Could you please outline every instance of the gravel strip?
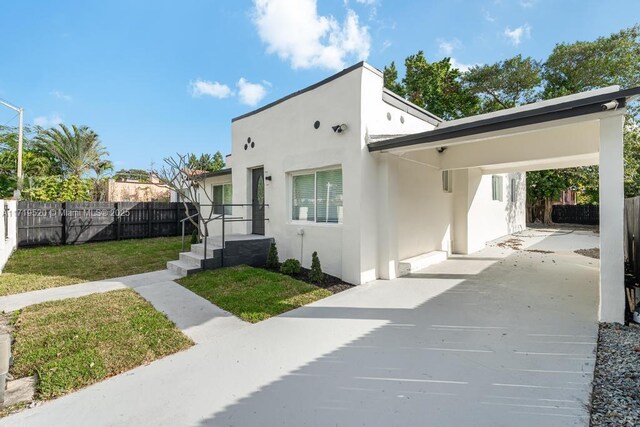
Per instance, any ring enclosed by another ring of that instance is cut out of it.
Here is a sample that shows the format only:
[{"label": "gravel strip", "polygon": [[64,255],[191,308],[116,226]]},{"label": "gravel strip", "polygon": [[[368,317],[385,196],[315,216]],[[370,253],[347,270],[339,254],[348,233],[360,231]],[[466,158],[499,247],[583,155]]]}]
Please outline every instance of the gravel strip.
[{"label": "gravel strip", "polygon": [[634,324],[627,326],[604,323],[600,325],[597,356],[591,407],[591,420],[590,425],[594,427],[605,426],[640,426],[640,325]]}]

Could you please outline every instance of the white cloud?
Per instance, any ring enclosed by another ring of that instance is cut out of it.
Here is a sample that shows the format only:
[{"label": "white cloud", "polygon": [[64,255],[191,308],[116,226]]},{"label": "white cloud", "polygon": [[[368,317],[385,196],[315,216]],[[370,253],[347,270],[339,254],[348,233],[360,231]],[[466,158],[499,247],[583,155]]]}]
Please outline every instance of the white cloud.
[{"label": "white cloud", "polygon": [[267,92],[265,87],[263,84],[255,83],[251,83],[247,81],[244,77],[239,79],[237,84],[238,90],[238,95],[241,102],[245,104],[250,106],[254,106],[258,104],[265,96]]},{"label": "white cloud", "polygon": [[392,46],[392,42],[389,40],[385,40],[382,45],[380,49],[380,51],[381,53],[385,51],[390,47]]},{"label": "white cloud", "polygon": [[489,22],[495,22],[496,19],[493,17],[489,11],[484,11],[483,14],[484,19]]},{"label": "white cloud", "polygon": [[365,5],[373,5],[378,3],[378,0],[356,0],[357,3]]},{"label": "white cloud", "polygon": [[531,37],[531,27],[527,24],[525,24],[512,30],[508,27],[504,30],[504,34],[511,42],[514,46],[518,46],[521,42],[523,38],[527,38],[527,39]]},{"label": "white cloud", "polygon": [[530,8],[534,6],[536,4],[537,0],[521,0],[520,2],[520,6],[524,8]]},{"label": "white cloud", "polygon": [[63,122],[63,121],[59,114],[53,113],[47,116],[39,116],[34,118],[33,123],[34,125],[39,126],[45,128],[49,128],[57,125]]},{"label": "white cloud", "polygon": [[456,68],[462,72],[466,72],[467,71],[478,64],[472,63],[474,64],[467,64],[459,62],[459,61],[452,57],[450,60],[451,64],[453,68]]},{"label": "white cloud", "polygon": [[214,82],[198,79],[198,80],[190,82],[189,86],[192,97],[199,97],[205,95],[221,99],[226,98],[232,95],[231,89],[226,85],[218,82]]},{"label": "white cloud", "polygon": [[447,39],[438,39],[439,45],[439,52],[446,56],[451,56],[454,51],[462,46],[461,42],[457,39],[445,40]]},{"label": "white cloud", "polygon": [[317,0],[254,0],[254,21],[260,38],[267,46],[267,52],[277,54],[281,59],[289,61],[293,69],[318,67],[335,70],[345,68],[345,61],[362,60],[367,59],[370,49],[370,35],[367,27],[359,25],[359,16],[352,10],[347,8],[347,15],[342,25],[332,16],[319,16],[317,10]]},{"label": "white cloud", "polygon": [[61,91],[57,90],[54,90],[50,92],[50,95],[56,98],[66,101],[71,101],[72,99],[73,98],[69,95],[68,95]]}]

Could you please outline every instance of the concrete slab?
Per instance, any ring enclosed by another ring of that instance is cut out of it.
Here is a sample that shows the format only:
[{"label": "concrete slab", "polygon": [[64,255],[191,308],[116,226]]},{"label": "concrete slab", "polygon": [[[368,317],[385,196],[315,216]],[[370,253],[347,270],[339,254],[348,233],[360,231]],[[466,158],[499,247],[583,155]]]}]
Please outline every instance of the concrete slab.
[{"label": "concrete slab", "polygon": [[[394,281],[378,281],[352,289],[263,322],[230,333],[43,405],[0,420],[0,425],[48,426],[53,425],[293,425],[363,425],[374,426],[403,425],[546,426],[587,425],[590,384],[593,373],[596,336],[598,261],[563,250],[548,254],[490,247],[465,259],[458,257]],[[543,242],[548,236],[522,237],[525,247]]]},{"label": "concrete slab", "polygon": [[152,303],[156,309],[166,314],[176,325],[180,329],[196,343],[208,342],[215,338],[248,326],[251,323],[245,322],[214,305],[180,285],[172,281],[163,281],[150,283],[145,285],[137,285],[135,289],[141,296]]},{"label": "concrete slab", "polygon": [[0,311],[9,312],[23,308],[27,306],[44,302],[84,296],[95,293],[102,293],[118,289],[122,289],[127,287],[124,283],[117,279],[112,279],[100,281],[83,283],[79,284],[41,290],[0,297]]}]

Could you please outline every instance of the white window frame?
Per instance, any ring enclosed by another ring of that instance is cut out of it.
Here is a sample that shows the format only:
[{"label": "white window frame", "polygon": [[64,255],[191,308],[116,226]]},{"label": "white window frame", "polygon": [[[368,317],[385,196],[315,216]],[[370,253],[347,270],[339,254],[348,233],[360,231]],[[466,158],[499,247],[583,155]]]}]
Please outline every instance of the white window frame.
[{"label": "white window frame", "polygon": [[[333,166],[297,171],[288,173],[289,177],[288,182],[288,217],[289,223],[299,225],[318,226],[337,227],[341,227],[343,223],[339,219],[339,222],[317,222],[317,173],[321,172],[339,170],[343,171],[342,165],[335,165]],[[293,181],[296,176],[304,176],[307,175],[314,175],[314,221],[304,220],[297,220],[293,219]],[[344,196],[344,173],[343,175],[343,198]]]},{"label": "white window frame", "polygon": [[[233,188],[232,187],[232,183],[222,183],[218,184],[211,184],[212,193],[211,195],[212,199],[212,203],[215,203],[214,196],[215,198],[215,187],[222,187],[222,192],[223,204],[225,204],[224,198],[225,192],[225,187],[230,187],[232,195]],[[225,215],[232,215],[232,206],[227,206],[224,211]],[[212,206],[213,214],[217,215],[221,215],[222,211],[216,212],[216,206]]]},{"label": "white window frame", "polygon": [[517,188],[517,181],[515,178],[511,178],[510,181],[510,190],[511,202],[513,203],[517,202],[518,197],[517,196],[518,193]]},{"label": "white window frame", "polygon": [[442,188],[444,193],[452,193],[453,187],[453,172],[450,170],[443,170],[442,173]]},{"label": "white window frame", "polygon": [[503,186],[504,184],[503,177],[499,175],[492,175],[492,200],[494,201],[498,201],[502,202],[504,200],[503,195]]}]

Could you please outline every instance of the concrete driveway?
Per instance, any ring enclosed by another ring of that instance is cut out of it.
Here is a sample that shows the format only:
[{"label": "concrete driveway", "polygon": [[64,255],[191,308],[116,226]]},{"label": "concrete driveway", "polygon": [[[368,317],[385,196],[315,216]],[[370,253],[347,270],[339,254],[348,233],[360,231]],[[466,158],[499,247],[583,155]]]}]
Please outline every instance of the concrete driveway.
[{"label": "concrete driveway", "polygon": [[587,425],[590,384],[593,372],[597,325],[598,261],[573,253],[574,249],[596,247],[599,239],[592,232],[557,232],[527,231],[515,237],[523,242],[521,250],[510,249],[517,241],[506,238],[471,256],[458,256],[408,277],[363,285],[283,315],[197,345],[188,350],[2,420],[1,425],[163,425],[270,426],[274,425],[407,426],[425,425],[524,426]]}]

